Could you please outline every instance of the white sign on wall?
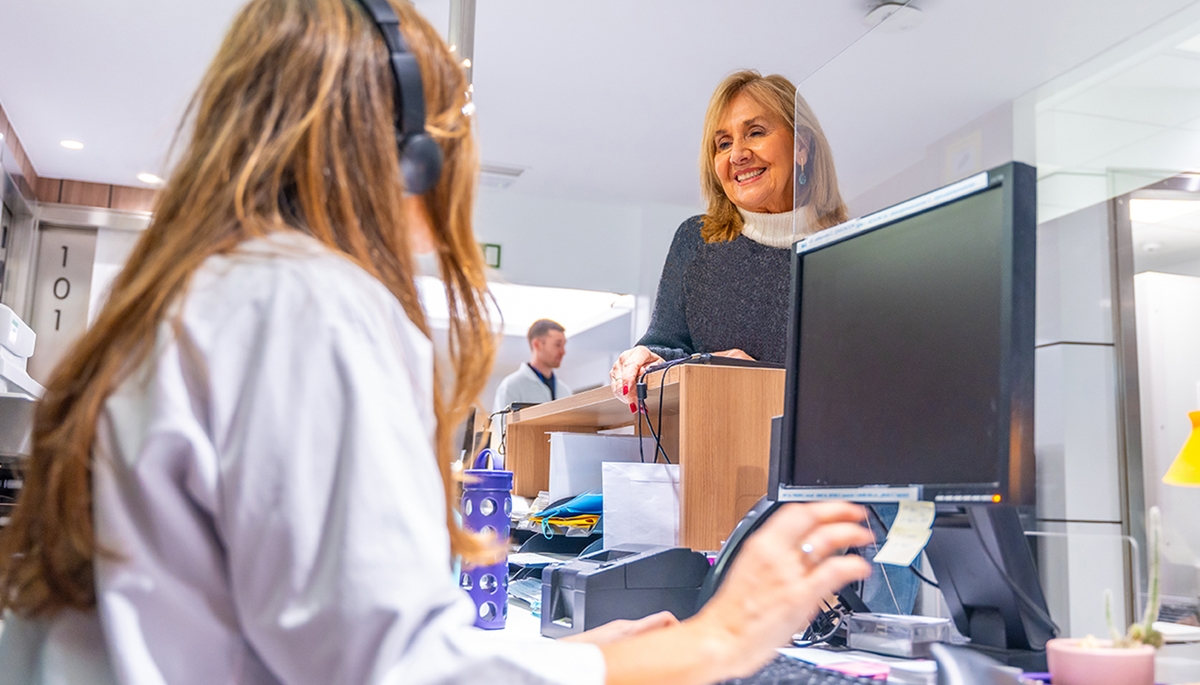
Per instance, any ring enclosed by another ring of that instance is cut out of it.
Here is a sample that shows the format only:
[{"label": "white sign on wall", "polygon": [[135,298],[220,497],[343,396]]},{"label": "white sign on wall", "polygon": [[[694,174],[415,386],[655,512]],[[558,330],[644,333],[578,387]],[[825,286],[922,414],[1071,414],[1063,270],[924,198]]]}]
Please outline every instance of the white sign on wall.
[{"label": "white sign on wall", "polygon": [[29,362],[29,375],[45,385],[54,366],[87,327],[92,274],[96,248],[96,229],[44,227],[39,232],[40,240],[34,277],[34,300],[30,324],[37,336],[35,351]]}]

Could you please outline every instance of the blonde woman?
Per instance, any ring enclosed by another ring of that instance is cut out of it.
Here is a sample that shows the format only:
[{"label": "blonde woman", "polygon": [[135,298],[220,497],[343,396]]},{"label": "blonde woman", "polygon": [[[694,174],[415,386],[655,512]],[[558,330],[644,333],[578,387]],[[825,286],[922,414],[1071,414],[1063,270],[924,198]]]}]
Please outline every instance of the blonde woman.
[{"label": "blonde woman", "polygon": [[785,354],[791,244],[800,237],[847,220],[846,210],[839,193],[831,150],[814,114],[786,77],[747,70],[731,74],[717,88],[706,111],[700,158],[701,188],[708,205],[706,214],[690,218],[679,227],[664,265],[650,326],[636,347],[623,353],[610,373],[612,391],[635,410],[630,392],[645,365],[701,352],[781,363]]},{"label": "blonde woman", "polygon": [[[797,507],[764,525],[716,598],[686,623],[660,616],[583,634],[577,642],[504,643],[471,627],[475,607],[450,576],[452,556],[484,562],[497,541],[468,535],[452,523],[449,435],[488,377],[494,344],[485,313],[486,284],[470,221],[478,161],[464,100],[465,76],[435,30],[405,2],[390,2],[422,76],[427,130],[445,156],[440,179],[425,195],[406,195],[396,147],[393,80],[384,43],[356,0],[252,0],[237,16],[197,95],[192,136],[146,231],[97,320],[55,371],[35,416],[34,447],[20,501],[0,543],[0,601],[6,611],[0,645],[0,683],[63,683],[301,685],[400,683],[705,683],[752,672],[813,613],[821,596],[867,573],[864,563],[833,554],[868,537],[851,505]],[[452,308],[449,364],[437,368],[414,282],[414,244],[435,249]]]}]

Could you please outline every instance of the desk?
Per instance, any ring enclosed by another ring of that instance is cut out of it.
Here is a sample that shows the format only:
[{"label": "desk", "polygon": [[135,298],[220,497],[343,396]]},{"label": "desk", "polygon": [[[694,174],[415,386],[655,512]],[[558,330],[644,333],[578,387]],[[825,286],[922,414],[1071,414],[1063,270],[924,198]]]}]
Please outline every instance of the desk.
[{"label": "desk", "polygon": [[[680,515],[680,545],[699,550],[716,550],[754,503],[766,493],[770,445],[770,419],[782,414],[785,371],[778,369],[687,364],[649,375],[647,401],[648,418],[657,429],[660,410],[662,417],[663,446],[671,459],[680,465],[681,508]],[[633,425],[636,421],[627,404],[615,398],[607,386],[514,412],[508,419],[505,440],[506,464],[514,473],[514,494],[533,497],[549,487],[549,432],[588,432]],[[650,434],[647,426],[643,425],[644,436]]]},{"label": "desk", "polygon": [[[1156,657],[1156,682],[1165,685],[1185,685],[1200,682],[1200,643],[1165,644]],[[510,602],[507,622],[503,634],[514,639],[549,640],[540,634],[540,619],[536,617],[522,604]],[[901,660],[893,657],[880,656],[861,652],[853,652],[854,659],[872,660],[887,663],[892,663]],[[797,656],[802,650],[794,650],[783,648],[781,653]]]}]

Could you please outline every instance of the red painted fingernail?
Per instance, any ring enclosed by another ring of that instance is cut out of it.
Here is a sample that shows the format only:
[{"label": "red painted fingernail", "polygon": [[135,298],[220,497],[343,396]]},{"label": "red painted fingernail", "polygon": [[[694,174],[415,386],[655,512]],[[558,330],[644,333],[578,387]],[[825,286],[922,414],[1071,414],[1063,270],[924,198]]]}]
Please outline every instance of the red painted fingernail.
[{"label": "red painted fingernail", "polygon": [[628,385],[626,384],[624,385],[623,386],[623,394],[628,394]]},{"label": "red painted fingernail", "polygon": [[630,407],[631,413],[635,414],[638,413],[637,407],[636,404],[632,403],[631,402]]}]

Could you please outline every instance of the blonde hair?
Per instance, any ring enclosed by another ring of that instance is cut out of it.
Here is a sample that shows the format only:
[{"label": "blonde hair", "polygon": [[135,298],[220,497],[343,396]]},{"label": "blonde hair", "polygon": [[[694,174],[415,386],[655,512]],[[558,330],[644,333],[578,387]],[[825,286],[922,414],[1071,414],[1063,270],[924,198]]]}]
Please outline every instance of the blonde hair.
[{"label": "blonde hair", "polygon": [[[354,0],[252,0],[237,15],[192,104],[195,115],[191,139],[170,181],[159,195],[151,224],[113,285],[110,298],[95,322],[54,370],[34,417],[33,445],[19,502],[0,540],[0,605],[25,615],[47,614],[68,607],[87,611],[96,603],[92,562],[98,553],[92,524],[91,454],[99,418],[108,397],[125,376],[151,355],[158,330],[186,290],[193,274],[210,256],[230,252],[246,240],[280,231],[301,231],[351,259],[385,285],[424,333],[430,332],[416,289],[393,119],[393,84],[386,47],[373,24]],[[485,269],[470,226],[478,164],[470,117],[463,115],[467,85],[463,71],[436,31],[406,1],[392,0],[405,40],[420,65],[429,131],[444,151],[445,163],[438,185],[423,196],[450,304],[449,359],[453,381],[447,393],[435,381],[436,453],[445,484],[452,549],[470,560],[486,558],[494,545],[453,524],[454,481],[450,478],[451,434],[489,375],[496,344],[487,319]]]},{"label": "blonde hair", "polygon": [[809,225],[813,231],[832,226],[847,220],[847,211],[839,192],[833,158],[828,143],[816,117],[807,103],[788,79],[776,74],[765,76],[754,70],[740,70],[725,78],[718,86],[710,100],[705,116],[699,159],[702,195],[708,206],[703,222],[702,235],[705,242],[721,242],[735,240],[743,229],[743,220],[736,207],[725,193],[715,167],[716,146],[715,135],[730,104],[739,95],[744,93],[752,98],[772,116],[786,123],[788,132],[794,131],[804,137],[803,142],[808,151],[808,161],[803,169],[809,180],[807,211]]}]

